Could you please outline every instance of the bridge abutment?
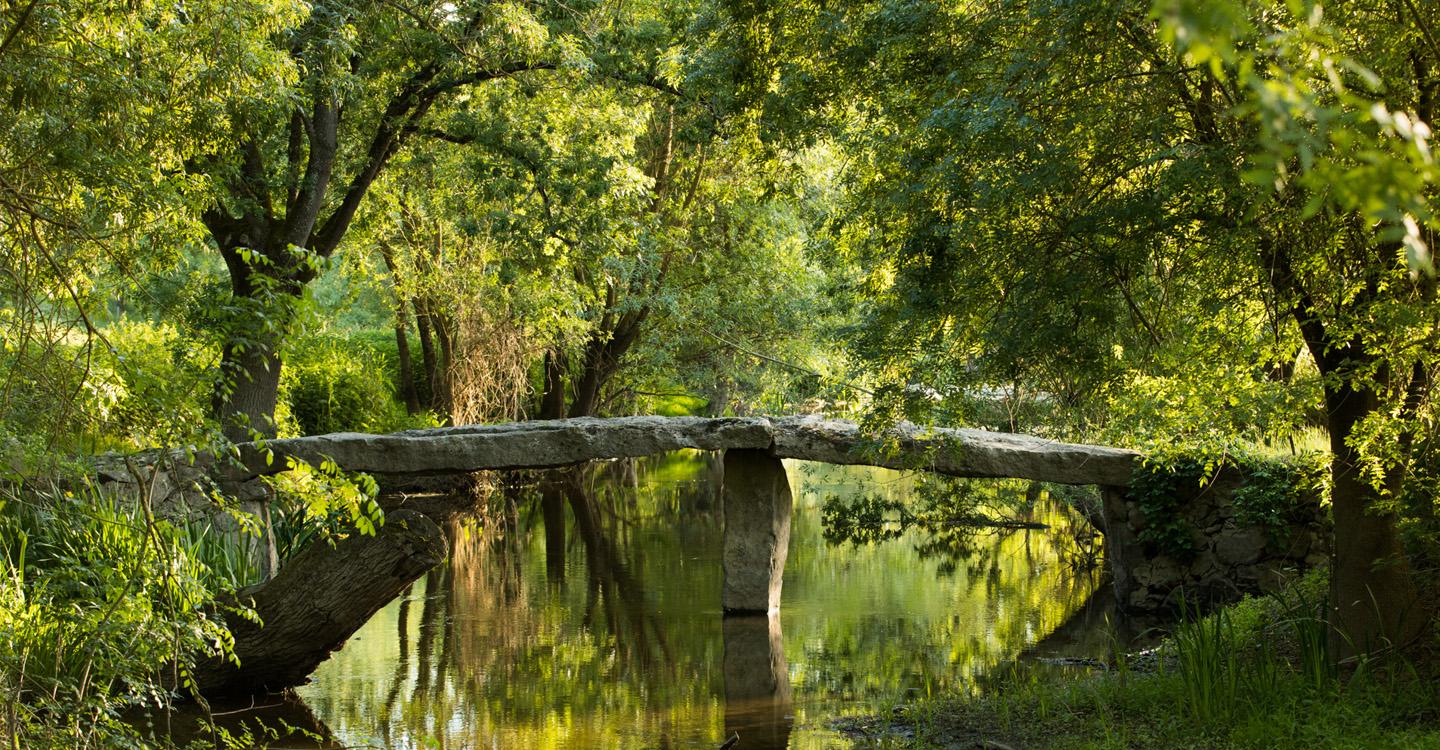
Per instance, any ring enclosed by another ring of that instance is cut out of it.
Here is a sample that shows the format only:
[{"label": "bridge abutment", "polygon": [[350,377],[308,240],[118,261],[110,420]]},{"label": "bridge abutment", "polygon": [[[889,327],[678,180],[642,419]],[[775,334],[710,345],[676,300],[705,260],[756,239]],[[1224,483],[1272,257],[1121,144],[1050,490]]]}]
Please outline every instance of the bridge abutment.
[{"label": "bridge abutment", "polygon": [[[1175,610],[1182,600],[1190,606],[1206,607],[1278,588],[1294,573],[1327,562],[1331,535],[1327,512],[1318,497],[1305,497],[1295,502],[1268,524],[1249,518],[1235,502],[1235,494],[1247,481],[1245,474],[1227,469],[1212,481],[1174,498],[1170,509],[1155,519],[1128,488],[1102,486],[1105,551],[1120,608],[1131,611],[1148,612]],[[1172,523],[1168,544],[1157,541],[1147,530],[1156,522]]]},{"label": "bridge abutment", "polygon": [[783,571],[788,552],[792,504],[792,495],[783,462],[766,450],[732,449],[726,451],[723,466],[722,514],[724,522],[722,608],[727,613],[767,613],[779,611]]}]

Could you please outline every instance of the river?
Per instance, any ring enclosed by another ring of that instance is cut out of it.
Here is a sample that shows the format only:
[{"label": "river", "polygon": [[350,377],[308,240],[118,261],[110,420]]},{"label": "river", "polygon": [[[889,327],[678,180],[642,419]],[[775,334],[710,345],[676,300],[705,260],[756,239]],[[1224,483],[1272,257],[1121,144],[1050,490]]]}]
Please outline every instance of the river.
[{"label": "river", "polygon": [[881,469],[786,462],[796,500],[779,617],[722,618],[720,610],[721,550],[718,461],[702,453],[678,454],[543,475],[542,481],[491,493],[488,513],[450,524],[451,558],[383,609],[297,691],[330,746],[410,748],[715,748],[738,733],[735,750],[846,748],[850,744],[834,723],[840,717],[884,713],[929,694],[978,690],[985,677],[1037,653],[1085,657],[1108,648],[1104,620],[1088,602],[1101,584],[1098,571],[1074,566],[1075,537],[1067,514],[1042,499],[1032,516],[1053,526],[1044,530],[983,529],[941,534],[913,529],[876,544],[827,543],[820,513],[826,497],[876,496],[904,501],[916,492],[917,477]]}]

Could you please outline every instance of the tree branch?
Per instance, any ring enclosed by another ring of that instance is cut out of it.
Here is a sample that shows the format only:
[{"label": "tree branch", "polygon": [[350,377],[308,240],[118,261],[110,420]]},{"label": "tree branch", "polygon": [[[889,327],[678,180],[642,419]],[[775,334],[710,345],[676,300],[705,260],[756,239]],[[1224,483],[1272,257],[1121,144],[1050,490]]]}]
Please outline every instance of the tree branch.
[{"label": "tree branch", "polygon": [[352,221],[364,196],[392,155],[398,150],[410,133],[418,129],[420,121],[441,95],[467,85],[472,85],[529,71],[555,69],[555,64],[542,61],[506,64],[497,68],[480,69],[461,76],[440,81],[433,81],[439,70],[433,64],[417,72],[386,108],[368,149],[364,164],[351,181],[340,204],[314,235],[308,246],[323,257],[331,255]]}]

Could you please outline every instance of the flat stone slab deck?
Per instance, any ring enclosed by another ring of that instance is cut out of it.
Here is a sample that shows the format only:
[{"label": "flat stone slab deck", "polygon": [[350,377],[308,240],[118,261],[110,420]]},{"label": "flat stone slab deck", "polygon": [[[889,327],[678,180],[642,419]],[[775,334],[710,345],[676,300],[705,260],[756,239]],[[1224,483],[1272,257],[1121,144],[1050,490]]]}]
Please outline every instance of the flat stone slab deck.
[{"label": "flat stone slab deck", "polygon": [[863,432],[855,422],[815,417],[723,418],[641,416],[610,418],[590,418],[447,427],[385,434],[340,433],[238,445],[241,466],[226,472],[233,481],[283,471],[287,457],[313,464],[327,457],[346,470],[393,475],[457,473],[484,470],[558,467],[591,461],[652,455],[682,449],[715,451],[729,449],[767,450],[777,457],[832,463],[870,465],[903,470],[921,470],[962,477],[1017,478],[1078,485],[1128,486],[1138,452],[1110,447],[1066,443],[1030,436],[973,429],[930,428],[903,422],[877,434]]}]

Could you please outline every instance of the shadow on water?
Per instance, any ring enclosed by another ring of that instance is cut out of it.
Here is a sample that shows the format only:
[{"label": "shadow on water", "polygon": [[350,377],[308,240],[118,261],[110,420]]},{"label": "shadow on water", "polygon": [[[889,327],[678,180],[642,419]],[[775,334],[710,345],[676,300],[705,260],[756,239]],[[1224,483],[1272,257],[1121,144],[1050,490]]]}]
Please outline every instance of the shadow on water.
[{"label": "shadow on water", "polygon": [[[982,677],[1023,655],[1078,612],[1098,586],[1097,576],[1074,574],[1052,530],[1006,529],[970,536],[950,554],[942,554],[934,537],[911,531],[872,545],[827,543],[820,519],[822,500],[836,493],[878,493],[903,501],[914,489],[914,478],[887,470],[796,464],[789,467],[796,503],[782,609],[778,615],[721,618],[721,531],[718,456],[684,453],[547,474],[493,492],[478,513],[449,522],[450,558],[377,615],[297,693],[313,713],[307,726],[333,730],[333,746],[560,748],[713,748],[738,734],[735,750],[849,747],[827,722],[839,716],[884,711],[920,692],[975,690]],[[1104,615],[1072,627],[1081,652]]]}]

